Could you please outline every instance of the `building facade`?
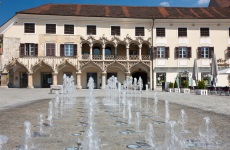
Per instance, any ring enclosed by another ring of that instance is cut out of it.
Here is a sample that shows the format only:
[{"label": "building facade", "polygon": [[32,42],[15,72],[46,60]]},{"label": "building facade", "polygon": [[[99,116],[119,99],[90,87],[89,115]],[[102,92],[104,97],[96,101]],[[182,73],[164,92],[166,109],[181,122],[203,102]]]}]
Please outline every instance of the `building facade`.
[{"label": "building facade", "polygon": [[[213,54],[216,54],[218,61],[219,69],[229,67],[230,61],[230,9],[217,7],[201,8],[140,7],[122,6],[52,4],[48,4],[19,12],[0,28],[1,87],[24,87],[33,88],[40,87],[45,88],[51,85],[62,84],[62,80],[63,74],[72,75],[75,79],[77,89],[86,88],[88,77],[93,76],[95,83],[95,88],[105,88],[106,80],[113,75],[118,77],[118,81],[123,82],[127,76],[142,77],[144,85],[148,83],[151,90],[161,86],[162,82],[178,82],[179,86],[183,80],[188,80],[190,86],[196,85],[192,78],[192,70],[194,58],[198,58],[199,75],[199,79],[205,80],[206,84],[210,84],[211,79],[210,72],[210,65]],[[217,85],[222,86],[229,85],[229,75],[220,75]]]}]

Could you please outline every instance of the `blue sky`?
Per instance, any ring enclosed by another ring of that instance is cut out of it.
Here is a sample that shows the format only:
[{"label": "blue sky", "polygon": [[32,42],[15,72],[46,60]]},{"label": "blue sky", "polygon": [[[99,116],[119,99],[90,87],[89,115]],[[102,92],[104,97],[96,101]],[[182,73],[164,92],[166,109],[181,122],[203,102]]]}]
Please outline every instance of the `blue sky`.
[{"label": "blue sky", "polygon": [[139,6],[157,6],[178,7],[207,7],[209,3],[210,0],[93,0],[95,1],[89,0],[0,0],[0,26],[2,25],[12,17],[14,16],[16,12],[27,9],[39,6],[44,4],[51,3],[76,4],[97,4],[114,5],[118,5]]}]

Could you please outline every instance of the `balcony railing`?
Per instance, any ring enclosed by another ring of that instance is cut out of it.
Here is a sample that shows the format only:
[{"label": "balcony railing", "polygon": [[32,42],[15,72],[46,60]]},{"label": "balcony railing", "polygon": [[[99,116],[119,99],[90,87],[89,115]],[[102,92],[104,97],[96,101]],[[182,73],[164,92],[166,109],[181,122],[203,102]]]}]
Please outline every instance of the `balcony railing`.
[{"label": "balcony railing", "polygon": [[138,60],[139,59],[139,55],[130,55],[129,58],[131,60]]},{"label": "balcony railing", "polygon": [[150,60],[150,55],[142,55],[142,60]]},{"label": "balcony railing", "polygon": [[97,60],[101,60],[102,59],[102,55],[92,55],[92,59]]},{"label": "balcony railing", "polygon": [[82,54],[82,59],[89,59],[89,54]]},{"label": "balcony railing", "polygon": [[105,60],[114,60],[115,59],[114,55],[105,55]]}]

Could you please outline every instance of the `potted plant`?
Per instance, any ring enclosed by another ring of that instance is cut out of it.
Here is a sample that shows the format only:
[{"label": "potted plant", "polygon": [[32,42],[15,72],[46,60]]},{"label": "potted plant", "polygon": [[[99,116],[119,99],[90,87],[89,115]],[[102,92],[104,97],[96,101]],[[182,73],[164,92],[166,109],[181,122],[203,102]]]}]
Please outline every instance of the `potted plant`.
[{"label": "potted plant", "polygon": [[198,81],[197,89],[195,91],[196,94],[199,95],[207,95],[207,90],[205,88],[205,83],[202,79],[201,81]]},{"label": "potted plant", "polygon": [[178,89],[178,85],[175,79],[174,86],[174,92],[175,92],[179,93],[180,91],[179,87]]},{"label": "potted plant", "polygon": [[174,85],[171,81],[169,84],[168,92],[172,92],[173,90]]},{"label": "potted plant", "polygon": [[187,80],[184,80],[181,84],[181,93],[190,93],[190,89],[189,88],[188,89],[189,85]]}]

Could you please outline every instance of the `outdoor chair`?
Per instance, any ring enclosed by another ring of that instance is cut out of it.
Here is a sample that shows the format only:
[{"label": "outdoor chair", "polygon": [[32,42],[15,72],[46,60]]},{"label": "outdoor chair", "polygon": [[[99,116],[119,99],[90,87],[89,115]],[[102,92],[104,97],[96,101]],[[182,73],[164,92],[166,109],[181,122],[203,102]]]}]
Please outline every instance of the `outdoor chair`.
[{"label": "outdoor chair", "polygon": [[230,87],[226,86],[227,87],[222,87],[222,89],[220,95],[229,96],[230,94]]},{"label": "outdoor chair", "polygon": [[217,92],[215,88],[216,87],[207,87],[208,93],[209,95],[216,94],[217,94]]}]

